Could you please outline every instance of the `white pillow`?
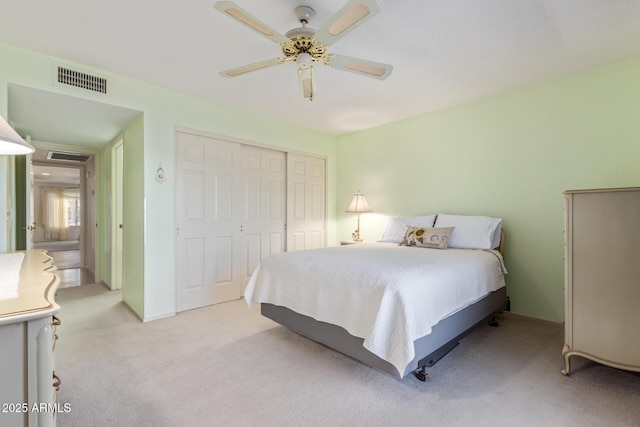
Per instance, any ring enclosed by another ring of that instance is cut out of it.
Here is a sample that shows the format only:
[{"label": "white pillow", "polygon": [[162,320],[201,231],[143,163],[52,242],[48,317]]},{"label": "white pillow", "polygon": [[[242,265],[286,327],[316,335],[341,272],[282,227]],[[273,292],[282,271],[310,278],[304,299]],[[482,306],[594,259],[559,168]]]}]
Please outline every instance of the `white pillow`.
[{"label": "white pillow", "polygon": [[481,249],[493,249],[499,246],[500,240],[502,219],[482,216],[454,215],[442,214],[438,214],[434,227],[456,227],[451,235],[448,243],[448,247],[453,248]]},{"label": "white pillow", "polygon": [[399,243],[402,241],[408,225],[419,227],[433,227],[436,215],[426,215],[428,216],[404,217],[394,217],[390,218],[384,231],[381,236],[380,240],[377,242],[384,242]]}]

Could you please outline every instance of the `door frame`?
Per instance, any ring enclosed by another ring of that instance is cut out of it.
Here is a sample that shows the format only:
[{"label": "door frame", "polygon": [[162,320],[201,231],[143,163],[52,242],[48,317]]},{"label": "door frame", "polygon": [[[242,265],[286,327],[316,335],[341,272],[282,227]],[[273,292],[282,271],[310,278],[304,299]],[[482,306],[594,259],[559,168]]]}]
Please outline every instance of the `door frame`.
[{"label": "door frame", "polygon": [[[85,247],[85,238],[87,226],[86,211],[86,186],[85,179],[86,169],[84,164],[75,165],[52,161],[51,162],[47,162],[32,160],[30,169],[33,171],[34,167],[56,167],[70,169],[78,169],[80,178],[78,188],[80,200],[80,214],[81,222],[79,234],[80,254],[80,266],[84,268],[84,263],[85,255],[84,251]],[[35,193],[36,186],[35,183],[35,178],[32,174],[32,184],[31,184],[28,192],[30,200],[30,208],[33,214],[35,214],[34,210],[35,204],[34,199],[40,195]],[[37,224],[37,227],[43,227],[43,225],[38,222],[38,218],[33,218],[32,223]],[[33,232],[32,234],[32,244],[33,242]],[[58,185],[54,185],[54,187],[58,187]]]},{"label": "door frame", "polygon": [[93,208],[96,223],[89,226],[86,216],[87,211],[85,207],[86,202],[85,191],[86,187],[86,166],[83,164],[77,164],[53,161],[49,162],[42,162],[35,160],[34,162],[38,164],[47,164],[52,166],[73,167],[81,168],[82,174],[80,187],[83,198],[85,202],[81,204],[81,214],[83,222],[81,233],[80,245],[81,249],[81,263],[84,267],[86,240],[86,234],[89,232],[94,232],[94,283],[101,283],[103,280],[103,250],[102,245],[104,233],[104,225],[101,216],[103,202],[102,197],[103,177],[102,171],[101,152],[97,149],[80,146],[57,144],[36,141],[31,143],[36,149],[64,151],[90,155],[94,157],[94,172],[95,184],[94,189],[95,193],[93,199],[95,204]]}]

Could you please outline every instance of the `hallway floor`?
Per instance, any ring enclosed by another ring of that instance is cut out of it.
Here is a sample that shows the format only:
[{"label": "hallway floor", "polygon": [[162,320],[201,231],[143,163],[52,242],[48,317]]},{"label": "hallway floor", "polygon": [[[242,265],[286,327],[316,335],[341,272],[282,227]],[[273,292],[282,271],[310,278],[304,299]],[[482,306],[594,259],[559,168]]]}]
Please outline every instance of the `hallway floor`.
[{"label": "hallway floor", "polygon": [[75,287],[88,284],[94,284],[94,276],[89,269],[85,268],[72,268],[70,269],[57,270],[56,274],[60,279],[59,288]]},{"label": "hallway floor", "polygon": [[72,287],[95,283],[94,275],[89,269],[81,267],[79,250],[67,250],[65,251],[56,251],[48,252],[48,255],[55,259],[53,263],[58,269],[56,273],[60,279],[59,289],[60,288]]}]

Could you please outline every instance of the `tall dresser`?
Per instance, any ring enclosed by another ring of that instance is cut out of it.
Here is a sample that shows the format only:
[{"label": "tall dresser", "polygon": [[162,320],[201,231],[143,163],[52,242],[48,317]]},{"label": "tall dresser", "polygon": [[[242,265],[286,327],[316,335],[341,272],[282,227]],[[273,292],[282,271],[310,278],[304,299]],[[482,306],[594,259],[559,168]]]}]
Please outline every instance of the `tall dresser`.
[{"label": "tall dresser", "polygon": [[574,354],[611,367],[640,372],[640,187],[624,188],[568,191],[564,192],[565,208],[565,344],[562,352],[565,366],[562,374],[570,375],[570,359]]},{"label": "tall dresser", "polygon": [[61,307],[53,300],[59,281],[50,257],[40,250],[31,250],[20,253],[0,254],[0,406],[0,425],[4,427],[24,426],[37,427],[55,426],[59,407],[56,403],[56,394],[60,381],[54,370],[54,353],[56,338],[56,327],[60,323],[55,315]]}]

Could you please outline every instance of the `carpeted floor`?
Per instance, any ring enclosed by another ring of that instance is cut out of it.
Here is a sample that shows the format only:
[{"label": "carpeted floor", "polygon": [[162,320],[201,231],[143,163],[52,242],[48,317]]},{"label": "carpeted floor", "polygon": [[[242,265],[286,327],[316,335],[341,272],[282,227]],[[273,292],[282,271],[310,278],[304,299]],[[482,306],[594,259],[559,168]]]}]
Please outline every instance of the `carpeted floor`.
[{"label": "carpeted floor", "polygon": [[142,324],[121,301],[121,292],[110,292],[101,284],[58,290],[57,300],[62,306],[56,351],[56,372],[63,379],[57,402],[70,404],[71,412],[58,414],[58,426],[467,426],[640,426],[640,374],[612,369],[576,357],[571,377],[562,376],[563,325],[506,314],[499,328],[483,326],[461,341],[460,345],[428,371],[432,380],[423,384],[412,376],[401,380],[379,372],[291,332],[260,316],[257,309],[249,310],[242,300],[181,313],[173,317]]}]

